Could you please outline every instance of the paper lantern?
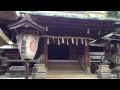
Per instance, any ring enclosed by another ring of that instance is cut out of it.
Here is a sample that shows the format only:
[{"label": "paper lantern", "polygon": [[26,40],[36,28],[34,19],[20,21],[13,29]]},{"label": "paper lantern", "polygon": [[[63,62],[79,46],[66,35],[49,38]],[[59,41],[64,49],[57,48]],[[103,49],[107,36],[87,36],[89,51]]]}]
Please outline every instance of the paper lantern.
[{"label": "paper lantern", "polygon": [[21,58],[24,59],[33,59],[35,56],[38,46],[38,44],[39,38],[34,35],[30,34],[21,34],[16,36],[18,44],[18,48],[20,53]]}]

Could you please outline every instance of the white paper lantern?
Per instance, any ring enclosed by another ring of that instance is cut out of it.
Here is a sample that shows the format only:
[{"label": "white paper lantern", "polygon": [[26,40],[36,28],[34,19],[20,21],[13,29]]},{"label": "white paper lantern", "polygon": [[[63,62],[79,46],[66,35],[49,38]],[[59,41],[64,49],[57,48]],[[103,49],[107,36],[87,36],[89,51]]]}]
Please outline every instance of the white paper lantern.
[{"label": "white paper lantern", "polygon": [[[18,47],[20,54],[21,58],[26,59],[33,59],[35,56],[38,46],[39,37],[34,36],[36,35],[28,34],[23,34],[25,35],[21,34],[17,36],[18,45]],[[25,41],[25,45],[21,45],[23,44],[23,41]],[[19,37],[21,39],[18,40]],[[23,47],[24,49],[23,51],[22,49]],[[24,51],[24,54],[23,52]]]}]

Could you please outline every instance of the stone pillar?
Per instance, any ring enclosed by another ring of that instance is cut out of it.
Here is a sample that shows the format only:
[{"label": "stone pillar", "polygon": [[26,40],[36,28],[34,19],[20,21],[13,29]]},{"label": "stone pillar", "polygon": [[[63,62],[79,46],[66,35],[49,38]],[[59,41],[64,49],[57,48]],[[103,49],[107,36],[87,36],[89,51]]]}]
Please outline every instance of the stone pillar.
[{"label": "stone pillar", "polygon": [[46,69],[45,64],[35,64],[35,67],[33,68],[32,79],[45,79],[46,78],[46,74],[47,70]]},{"label": "stone pillar", "polygon": [[98,65],[99,67],[97,71],[97,77],[100,79],[111,79],[111,70],[109,69],[109,65]]}]

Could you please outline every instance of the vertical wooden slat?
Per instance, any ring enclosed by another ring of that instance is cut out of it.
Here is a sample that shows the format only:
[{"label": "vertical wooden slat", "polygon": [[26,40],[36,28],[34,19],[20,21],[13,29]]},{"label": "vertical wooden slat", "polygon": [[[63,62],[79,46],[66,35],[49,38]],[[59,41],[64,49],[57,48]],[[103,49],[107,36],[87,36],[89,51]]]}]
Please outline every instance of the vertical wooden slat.
[{"label": "vertical wooden slat", "polygon": [[40,49],[38,50],[40,50],[40,54],[44,54],[44,38],[41,38],[40,41],[39,45]]},{"label": "vertical wooden slat", "polygon": [[84,43],[85,47],[85,59],[86,69],[87,73],[90,73],[90,63],[89,50],[89,43],[87,39],[86,39],[85,43],[86,41],[87,45],[85,44]]},{"label": "vertical wooden slat", "polygon": [[44,63],[47,68],[48,62],[48,47],[47,42],[47,38],[44,38]]}]

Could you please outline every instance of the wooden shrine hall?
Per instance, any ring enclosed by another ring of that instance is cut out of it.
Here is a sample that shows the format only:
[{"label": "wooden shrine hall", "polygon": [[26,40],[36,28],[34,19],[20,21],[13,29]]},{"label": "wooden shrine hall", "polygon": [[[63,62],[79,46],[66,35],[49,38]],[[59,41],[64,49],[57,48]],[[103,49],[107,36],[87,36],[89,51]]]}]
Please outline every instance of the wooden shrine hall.
[{"label": "wooden shrine hall", "polygon": [[[72,70],[75,65],[78,65],[73,63],[78,63],[80,68],[79,60],[80,61],[85,61],[85,71],[90,72],[90,65],[89,46],[89,42],[93,41],[94,40],[99,39],[108,34],[115,31],[119,26],[119,25],[114,24],[116,21],[117,20],[107,19],[89,18],[82,16],[78,14],[73,15],[69,15],[65,13],[60,13],[56,14],[51,12],[46,12],[24,11],[20,11],[20,16],[18,19],[18,20],[11,21],[7,20],[0,20],[0,25],[2,29],[12,41],[12,42],[16,44],[15,33],[14,33],[6,26],[9,24],[11,24],[19,21],[23,18],[22,15],[25,14],[29,14],[31,19],[36,23],[44,27],[47,27],[46,31],[41,35],[38,47],[37,53],[35,57],[35,59],[38,59],[43,53],[44,57],[44,63],[48,69],[48,70],[52,68],[58,70],[57,68],[59,68],[57,66],[62,69],[63,68],[64,70],[67,66],[71,68]],[[72,66],[72,64],[74,64],[74,65]]]}]

